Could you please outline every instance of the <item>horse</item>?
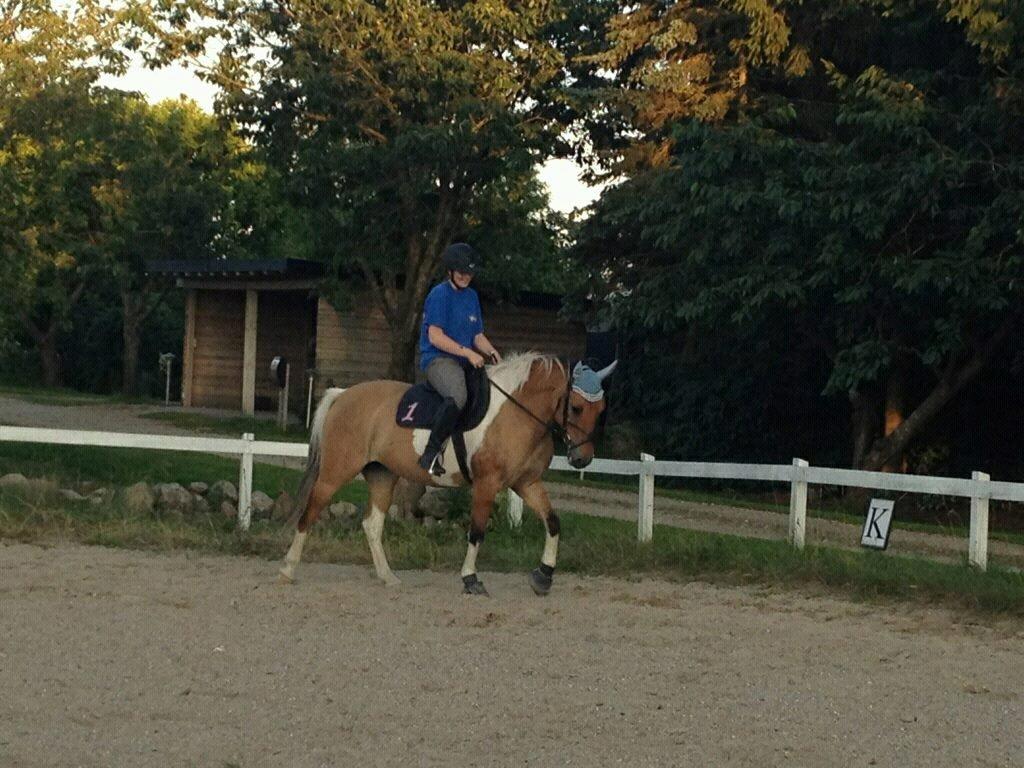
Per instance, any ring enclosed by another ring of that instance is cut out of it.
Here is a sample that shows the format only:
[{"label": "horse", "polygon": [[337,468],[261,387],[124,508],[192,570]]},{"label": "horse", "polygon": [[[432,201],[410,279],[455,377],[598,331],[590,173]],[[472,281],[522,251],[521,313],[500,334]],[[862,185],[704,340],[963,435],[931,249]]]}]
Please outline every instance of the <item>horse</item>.
[{"label": "horse", "polygon": [[[362,473],[369,488],[369,503],[362,522],[378,578],[390,587],[401,584],[389,566],[380,538],[396,482],[400,477],[417,484],[453,487],[472,483],[472,505],[467,552],[461,573],[465,594],[488,595],[476,572],[476,560],[497,493],[511,487],[545,524],[546,538],[540,566],[530,573],[530,584],[536,595],[547,595],[552,585],[561,526],[540,478],[553,457],[556,437],[565,442],[568,462],[577,469],[587,466],[594,458],[594,438],[606,404],[601,381],[613,371],[617,361],[598,372],[579,362],[572,370],[553,356],[531,352],[511,355],[503,362],[486,367],[493,395],[480,425],[465,433],[466,463],[471,479],[458,470],[436,477],[418,466],[430,430],[405,428],[396,424],[396,410],[410,384],[392,380],[365,381],[346,389],[328,389],[318,406],[312,423],[307,466],[297,493],[293,517],[296,533],[279,572],[285,582],[292,582],[309,531],[338,488]],[[444,466],[457,467],[450,439],[444,453]]]}]

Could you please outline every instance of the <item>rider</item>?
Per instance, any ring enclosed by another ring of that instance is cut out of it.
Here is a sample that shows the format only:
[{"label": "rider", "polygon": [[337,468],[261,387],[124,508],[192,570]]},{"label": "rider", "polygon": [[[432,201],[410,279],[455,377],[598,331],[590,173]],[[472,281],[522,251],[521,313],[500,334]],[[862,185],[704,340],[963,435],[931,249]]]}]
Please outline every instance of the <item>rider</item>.
[{"label": "rider", "polygon": [[433,425],[427,446],[419,462],[420,466],[435,476],[442,476],[445,470],[441,464],[441,448],[451,433],[460,412],[466,404],[467,394],[463,359],[476,368],[484,366],[486,356],[496,363],[502,359],[484,333],[481,310],[478,295],[470,286],[476,271],[477,253],[467,243],[452,243],[441,256],[448,279],[432,288],[426,299],[420,338],[420,368],[424,370],[428,381],[445,400]]}]

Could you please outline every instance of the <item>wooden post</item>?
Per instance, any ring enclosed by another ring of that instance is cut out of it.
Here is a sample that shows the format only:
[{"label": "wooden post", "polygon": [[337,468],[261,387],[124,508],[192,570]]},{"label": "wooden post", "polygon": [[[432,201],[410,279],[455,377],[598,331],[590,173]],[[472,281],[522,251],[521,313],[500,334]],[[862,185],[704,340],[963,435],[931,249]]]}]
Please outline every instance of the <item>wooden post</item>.
[{"label": "wooden post", "polygon": [[[250,445],[246,447],[241,456],[238,492],[238,527],[243,530],[248,530],[251,520],[252,479],[253,471],[253,453]],[[243,433],[242,440],[251,444],[255,437],[253,433]]]},{"label": "wooden post", "polygon": [[523,511],[523,499],[510,488],[507,490],[508,498],[508,511],[510,527],[517,528],[521,526]]},{"label": "wooden post", "polygon": [[[980,495],[971,497],[971,506],[969,540],[969,565],[976,567],[983,571],[987,569],[987,554],[989,511],[989,495]],[[972,480],[982,482],[990,481],[990,477],[987,473],[975,471],[972,475]]]},{"label": "wooden post", "polygon": [[192,407],[192,391],[194,364],[194,354],[196,343],[196,336],[195,332],[197,301],[196,289],[188,289],[186,296],[186,321],[183,348],[182,381],[182,407]]},{"label": "wooden post", "polygon": [[649,454],[641,453],[640,458],[642,465],[639,477],[638,539],[641,542],[650,542],[653,537],[654,480],[654,465],[655,457]]},{"label": "wooden post", "polygon": [[242,386],[242,410],[247,415],[254,415],[256,372],[256,358],[258,311],[258,291],[249,288],[246,292],[244,331]]},{"label": "wooden post", "polygon": [[808,485],[806,481],[806,469],[809,465],[807,461],[800,459],[793,459],[793,478],[791,484],[790,515],[789,520],[789,542],[798,549],[803,549],[805,542],[807,499]]}]

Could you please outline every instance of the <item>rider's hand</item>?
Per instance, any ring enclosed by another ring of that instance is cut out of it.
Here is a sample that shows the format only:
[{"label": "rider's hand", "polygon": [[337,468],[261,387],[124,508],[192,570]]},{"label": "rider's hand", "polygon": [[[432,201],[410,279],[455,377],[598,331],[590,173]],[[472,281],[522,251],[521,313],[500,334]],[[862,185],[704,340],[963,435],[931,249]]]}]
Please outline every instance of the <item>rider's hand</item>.
[{"label": "rider's hand", "polygon": [[467,348],[467,353],[466,358],[475,369],[484,366],[485,362],[484,358],[480,354],[473,350]]},{"label": "rider's hand", "polygon": [[501,362],[502,358],[500,354],[497,350],[493,350],[490,354],[490,359],[493,364],[497,364]]}]

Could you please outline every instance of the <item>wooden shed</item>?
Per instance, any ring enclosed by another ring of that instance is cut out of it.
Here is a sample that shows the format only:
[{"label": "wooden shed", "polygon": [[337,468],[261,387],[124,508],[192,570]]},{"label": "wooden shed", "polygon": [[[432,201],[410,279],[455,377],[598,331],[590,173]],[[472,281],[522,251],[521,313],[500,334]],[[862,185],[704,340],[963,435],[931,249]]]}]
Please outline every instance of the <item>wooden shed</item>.
[{"label": "wooden shed", "polygon": [[[290,410],[305,413],[309,379],[312,375],[316,399],[325,388],[385,377],[390,364],[389,331],[382,313],[369,301],[356,300],[350,310],[338,311],[317,292],[323,274],[323,266],[316,262],[288,259],[272,261],[177,261],[148,263],[146,272],[152,276],[171,278],[186,291],[186,313],[182,363],[182,404],[188,406],[239,409],[246,413],[276,409],[278,389],[270,369],[270,361],[279,354],[289,360],[291,372]],[[482,299],[487,335],[502,352],[535,350],[572,358],[584,355],[587,337],[584,326],[559,319],[560,298],[545,294],[525,293],[513,304]]]}]

